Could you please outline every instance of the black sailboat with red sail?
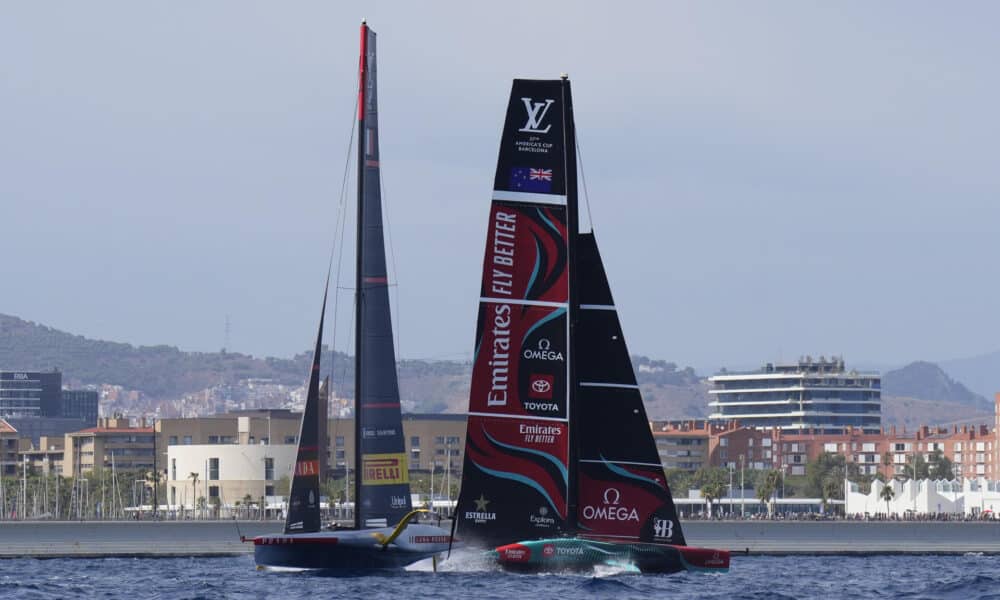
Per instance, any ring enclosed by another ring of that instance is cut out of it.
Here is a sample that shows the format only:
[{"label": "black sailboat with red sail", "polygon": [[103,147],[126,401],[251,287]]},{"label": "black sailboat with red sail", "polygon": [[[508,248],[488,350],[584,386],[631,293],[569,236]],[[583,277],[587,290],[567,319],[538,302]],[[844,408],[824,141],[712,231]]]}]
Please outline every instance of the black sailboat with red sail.
[{"label": "black sailboat with red sail", "polygon": [[456,532],[468,544],[494,548],[491,555],[506,568],[530,570],[588,569],[601,564],[629,565],[643,572],[673,572],[687,569],[728,570],[729,551],[694,548],[687,545],[649,425],[594,234],[578,230],[576,147],[570,83],[566,77],[558,80],[514,80],[508,105],[495,179],[480,298],[462,485],[455,517]]},{"label": "black sailboat with red sail", "polygon": [[325,292],[301,426],[284,533],[255,537],[255,560],[259,566],[302,569],[355,570],[400,568],[448,549],[450,538],[447,530],[414,521],[420,510],[412,510],[391,324],[381,206],[378,142],[375,33],[362,22],[358,118],[358,211],[355,316],[355,451],[353,464],[356,465],[354,526],[350,529],[322,530],[320,506],[320,474],[321,430],[327,426],[320,417],[320,362],[326,298]]}]

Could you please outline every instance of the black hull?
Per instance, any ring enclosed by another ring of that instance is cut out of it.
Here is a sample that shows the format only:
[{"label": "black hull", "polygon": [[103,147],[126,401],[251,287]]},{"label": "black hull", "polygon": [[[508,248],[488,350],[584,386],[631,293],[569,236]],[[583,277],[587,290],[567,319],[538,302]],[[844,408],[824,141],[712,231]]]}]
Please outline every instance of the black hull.
[{"label": "black hull", "polygon": [[327,532],[300,534],[279,534],[254,537],[254,558],[259,568],[335,571],[346,572],[401,569],[416,562],[447,551],[451,537],[447,531],[433,525],[413,524],[408,526],[385,547],[380,541],[394,535],[394,528],[383,528],[359,530],[340,530]]}]

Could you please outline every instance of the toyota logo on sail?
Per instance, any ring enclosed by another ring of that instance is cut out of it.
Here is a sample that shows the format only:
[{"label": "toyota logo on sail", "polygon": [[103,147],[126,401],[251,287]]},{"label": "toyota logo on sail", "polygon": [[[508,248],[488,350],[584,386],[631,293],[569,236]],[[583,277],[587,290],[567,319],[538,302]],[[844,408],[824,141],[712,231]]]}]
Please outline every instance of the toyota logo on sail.
[{"label": "toyota logo on sail", "polygon": [[550,391],[552,386],[549,382],[543,379],[537,379],[531,383],[532,390],[537,393],[542,394],[546,393]]}]

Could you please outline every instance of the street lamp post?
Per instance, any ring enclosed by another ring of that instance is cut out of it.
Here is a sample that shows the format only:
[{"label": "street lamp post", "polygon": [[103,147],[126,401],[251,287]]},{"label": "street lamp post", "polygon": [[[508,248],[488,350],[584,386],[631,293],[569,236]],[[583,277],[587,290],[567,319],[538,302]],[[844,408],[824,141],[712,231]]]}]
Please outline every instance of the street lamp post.
[{"label": "street lamp post", "polygon": [[741,518],[745,517],[744,487],[744,470],[745,458],[743,454],[739,455],[741,475],[740,481],[741,485]]},{"label": "street lamp post", "polygon": [[730,509],[730,519],[733,515],[733,509],[732,505],[733,497],[733,483],[734,467],[733,463],[729,462],[728,464],[729,474],[729,490],[728,497]]}]

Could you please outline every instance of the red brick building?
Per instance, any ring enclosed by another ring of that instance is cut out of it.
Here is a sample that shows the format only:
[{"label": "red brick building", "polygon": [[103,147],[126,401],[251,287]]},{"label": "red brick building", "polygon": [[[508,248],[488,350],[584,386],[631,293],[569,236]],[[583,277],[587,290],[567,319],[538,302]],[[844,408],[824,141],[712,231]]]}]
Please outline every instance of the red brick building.
[{"label": "red brick building", "polygon": [[804,474],[806,464],[817,459],[824,451],[843,455],[848,463],[856,464],[862,473],[873,475],[880,472],[887,477],[902,475],[907,464],[911,464],[919,453],[926,460],[938,450],[953,463],[955,477],[985,477],[989,479],[1000,479],[1000,394],[996,394],[996,426],[991,430],[989,425],[966,425],[947,428],[923,426],[914,431],[893,427],[883,428],[877,433],[865,433],[859,428],[846,427],[841,433],[788,432],[777,429],[754,429],[733,421],[722,424],[694,421],[653,424],[654,435],[665,467],[692,470],[707,466],[759,469],[780,469],[790,475]]}]

